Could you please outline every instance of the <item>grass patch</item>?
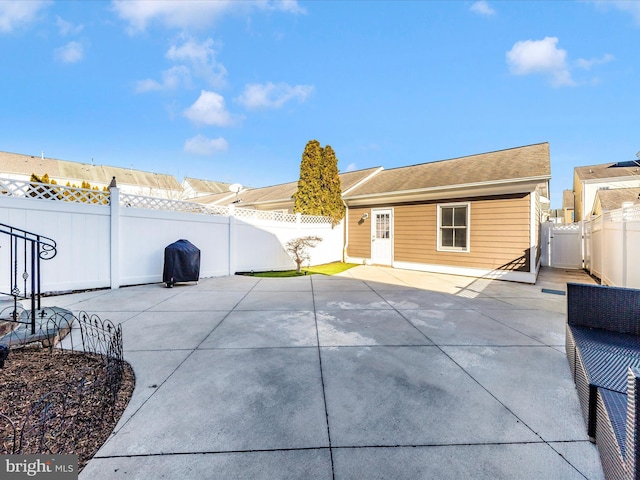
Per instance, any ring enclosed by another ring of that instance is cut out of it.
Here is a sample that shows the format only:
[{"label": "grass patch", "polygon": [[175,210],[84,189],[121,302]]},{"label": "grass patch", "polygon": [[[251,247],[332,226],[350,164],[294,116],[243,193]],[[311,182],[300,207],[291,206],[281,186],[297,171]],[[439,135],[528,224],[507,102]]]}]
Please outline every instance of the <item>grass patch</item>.
[{"label": "grass patch", "polygon": [[306,269],[310,274],[314,274],[333,275],[343,272],[351,268],[358,266],[358,264],[339,262],[335,262],[316,266]]},{"label": "grass patch", "polygon": [[317,274],[328,275],[334,275],[340,273],[356,266],[358,266],[358,264],[340,262],[334,262],[326,264],[311,267],[307,269],[303,268],[301,273],[297,273],[296,270],[280,271],[258,272],[249,273],[244,272],[241,274],[258,277],[269,278],[281,278],[301,276]]}]

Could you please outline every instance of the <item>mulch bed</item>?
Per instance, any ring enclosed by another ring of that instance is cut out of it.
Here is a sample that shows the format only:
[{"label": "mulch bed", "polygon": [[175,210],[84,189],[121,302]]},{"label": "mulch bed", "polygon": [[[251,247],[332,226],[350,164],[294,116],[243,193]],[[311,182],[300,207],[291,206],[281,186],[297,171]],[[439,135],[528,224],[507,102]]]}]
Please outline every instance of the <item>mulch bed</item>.
[{"label": "mulch bed", "polygon": [[[44,395],[53,391],[60,391],[69,402],[66,412],[67,421],[64,425],[72,425],[73,431],[61,436],[62,444],[57,446],[57,453],[76,453],[79,458],[80,471],[109,437],[130,400],[135,384],[135,378],[130,365],[124,362],[122,381],[113,409],[108,415],[104,415],[104,402],[98,402],[86,397],[79,403],[73,404],[73,396],[82,380],[86,386],[104,377],[104,367],[99,358],[88,354],[36,348],[26,348],[11,351],[0,374],[0,412],[10,418],[19,430],[30,408]],[[11,453],[12,443],[6,440],[12,436],[11,428],[4,421],[0,423],[0,453],[4,454]],[[91,419],[91,421],[73,421],[78,419]],[[37,453],[28,450],[21,453]]]}]

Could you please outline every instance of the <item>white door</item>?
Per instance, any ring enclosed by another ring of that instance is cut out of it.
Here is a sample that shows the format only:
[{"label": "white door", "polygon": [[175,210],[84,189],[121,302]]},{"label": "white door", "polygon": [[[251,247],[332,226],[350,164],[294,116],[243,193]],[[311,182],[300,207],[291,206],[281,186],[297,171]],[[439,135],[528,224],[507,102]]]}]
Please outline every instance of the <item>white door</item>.
[{"label": "white door", "polygon": [[381,209],[379,210],[372,210],[373,221],[371,223],[371,260],[373,264],[384,265],[392,265],[393,220],[393,211],[390,209]]}]

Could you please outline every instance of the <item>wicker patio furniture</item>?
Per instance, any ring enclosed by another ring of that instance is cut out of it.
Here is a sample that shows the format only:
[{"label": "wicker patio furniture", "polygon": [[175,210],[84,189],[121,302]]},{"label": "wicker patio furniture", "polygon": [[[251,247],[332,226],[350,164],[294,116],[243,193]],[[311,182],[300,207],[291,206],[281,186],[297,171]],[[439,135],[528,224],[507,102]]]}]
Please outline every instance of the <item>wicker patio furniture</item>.
[{"label": "wicker patio furniture", "polygon": [[597,444],[605,476],[609,479],[640,479],[640,448],[638,439],[640,414],[640,290],[626,288],[568,283],[567,291],[566,353],[578,394],[589,437]]}]

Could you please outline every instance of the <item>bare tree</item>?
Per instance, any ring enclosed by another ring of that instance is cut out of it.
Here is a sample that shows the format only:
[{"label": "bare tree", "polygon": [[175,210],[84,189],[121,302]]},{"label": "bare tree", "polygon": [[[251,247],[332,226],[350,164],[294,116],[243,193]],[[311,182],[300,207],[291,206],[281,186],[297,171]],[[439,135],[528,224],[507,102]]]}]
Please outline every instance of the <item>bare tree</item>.
[{"label": "bare tree", "polygon": [[307,236],[305,237],[295,238],[285,244],[285,248],[297,265],[297,273],[301,273],[301,268],[304,261],[310,259],[310,254],[308,249],[316,247],[318,243],[322,241],[322,238],[317,236]]}]

